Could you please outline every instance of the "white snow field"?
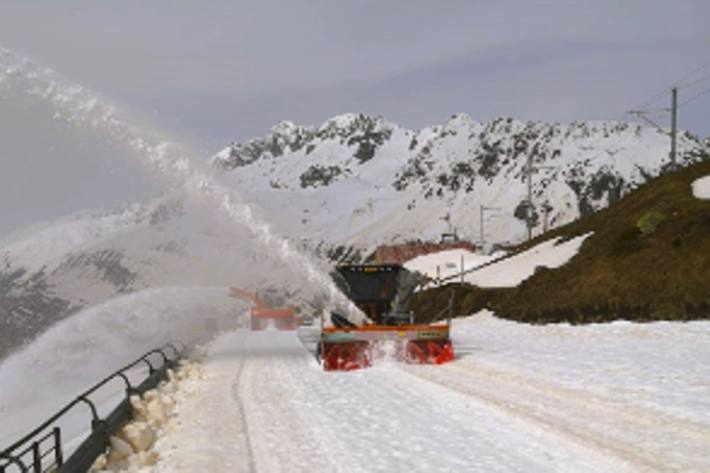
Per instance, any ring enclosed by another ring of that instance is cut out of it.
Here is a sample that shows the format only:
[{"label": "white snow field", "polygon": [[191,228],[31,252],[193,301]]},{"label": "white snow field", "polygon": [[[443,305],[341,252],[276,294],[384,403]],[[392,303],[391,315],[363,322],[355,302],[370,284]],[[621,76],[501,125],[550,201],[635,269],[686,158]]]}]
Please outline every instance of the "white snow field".
[{"label": "white snow field", "polygon": [[537,267],[557,268],[565,264],[576,255],[584,242],[592,234],[592,232],[571,238],[567,241],[561,242],[559,237],[547,240],[530,249],[468,274],[464,278],[465,282],[481,287],[514,287],[519,285],[526,279],[533,275]]},{"label": "white snow field", "polygon": [[[486,312],[454,321],[453,336],[458,360],[443,366],[416,366],[384,361],[369,369],[353,372],[323,372],[294,332],[227,331],[210,343],[203,363],[204,379],[183,381],[178,390],[174,417],[154,448],[159,454],[158,464],[142,471],[276,472],[449,471],[570,471],[706,471],[710,469],[710,363],[710,322],[636,324],[625,322],[585,326],[532,326],[501,320]],[[312,341],[315,331],[300,329],[299,338]]]},{"label": "white snow field", "polygon": [[692,183],[693,194],[696,198],[705,200],[710,199],[710,176],[705,176],[705,177],[698,179]]},{"label": "white snow field", "polygon": [[505,258],[505,252],[497,252],[490,255],[481,255],[462,249],[442,251],[417,257],[406,262],[403,266],[412,271],[418,271],[431,278],[443,278],[455,276],[461,273],[461,261],[463,257],[464,281],[470,284],[485,288],[502,287],[515,287],[534,274],[537,267],[557,268],[565,264],[576,255],[584,242],[592,232],[572,238],[567,241],[561,242],[559,237],[544,241],[529,249],[518,254]]},{"label": "white snow field", "polygon": [[480,266],[495,260],[505,255],[505,252],[496,252],[490,255],[485,255],[472,252],[466,249],[451,249],[419,256],[405,262],[404,266],[411,271],[417,271],[431,278],[445,278],[457,275],[461,272],[461,263],[463,260],[463,271],[470,271]]}]

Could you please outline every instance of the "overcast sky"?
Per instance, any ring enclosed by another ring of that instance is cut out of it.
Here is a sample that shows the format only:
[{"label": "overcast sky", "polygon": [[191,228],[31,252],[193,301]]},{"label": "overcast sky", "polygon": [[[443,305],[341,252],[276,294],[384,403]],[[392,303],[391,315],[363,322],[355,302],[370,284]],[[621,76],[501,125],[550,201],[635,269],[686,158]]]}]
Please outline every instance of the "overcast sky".
[{"label": "overcast sky", "polygon": [[[234,1],[123,0],[119,1],[0,1],[0,46],[25,54],[75,82],[94,89],[171,134],[210,154],[232,141],[263,135],[273,125],[284,118],[305,124],[319,124],[331,116],[349,111],[380,115],[412,129],[445,121],[450,115],[462,111],[481,121],[500,116],[552,121],[619,118],[623,111],[640,104],[710,60],[709,0],[614,0],[564,1],[506,0],[430,1],[405,0],[341,1],[330,0]],[[140,177],[127,178],[136,171],[119,157],[100,162],[101,144],[52,124],[45,110],[11,94],[0,98],[0,216],[0,235],[37,219],[58,216],[91,200],[99,205],[154,192]],[[710,94],[688,103],[680,112],[680,126],[706,137],[710,134]],[[35,200],[36,211],[18,212],[14,202]],[[707,82],[680,91],[681,100],[710,86]],[[654,107],[668,106],[666,96]],[[41,190],[51,186],[51,199]],[[710,75],[707,67],[697,77]],[[45,178],[35,177],[41,168]],[[57,172],[65,176],[55,183]]]}]

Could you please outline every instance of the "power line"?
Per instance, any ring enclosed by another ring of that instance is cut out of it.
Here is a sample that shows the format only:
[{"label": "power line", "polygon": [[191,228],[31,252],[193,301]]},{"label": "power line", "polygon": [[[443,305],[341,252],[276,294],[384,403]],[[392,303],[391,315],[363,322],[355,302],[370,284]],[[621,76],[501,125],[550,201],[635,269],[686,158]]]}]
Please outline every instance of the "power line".
[{"label": "power line", "polygon": [[[709,61],[702,64],[686,74],[678,80],[673,83],[677,85],[664,87],[659,93],[654,95],[636,108],[636,110],[643,111],[649,106],[668,94],[673,87],[682,88],[693,86],[703,82],[706,80],[710,79],[710,76],[707,76],[685,83],[689,79],[706,68],[710,66],[710,61]],[[667,113],[672,110],[666,108],[663,112]],[[650,111],[662,111],[660,110],[647,110]]]},{"label": "power line", "polygon": [[692,81],[693,82],[683,83],[679,84],[678,87],[683,88],[690,87],[706,81],[710,80],[710,75],[706,76],[703,76],[705,77]]},{"label": "power line", "polygon": [[663,90],[658,93],[648,100],[644,102],[636,108],[639,110],[644,109],[649,106],[656,102],[667,95],[668,91],[671,88],[667,87],[666,86]]},{"label": "power line", "polygon": [[710,93],[710,88],[707,88],[700,92],[687,99],[681,103],[680,102],[679,107],[684,105],[700,97],[709,93]]},{"label": "power line", "polygon": [[678,81],[676,83],[680,88],[680,84],[702,70],[709,66],[710,66],[710,61],[708,61],[687,74]]}]

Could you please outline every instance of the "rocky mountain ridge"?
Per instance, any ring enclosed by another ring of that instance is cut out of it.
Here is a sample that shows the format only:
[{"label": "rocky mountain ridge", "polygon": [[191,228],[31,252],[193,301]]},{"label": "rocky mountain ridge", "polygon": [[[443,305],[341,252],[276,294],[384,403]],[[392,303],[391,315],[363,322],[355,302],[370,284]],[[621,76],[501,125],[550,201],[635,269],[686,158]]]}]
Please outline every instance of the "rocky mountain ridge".
[{"label": "rocky mountain ridge", "polygon": [[[330,119],[317,128],[282,121],[266,135],[243,144],[234,143],[213,157],[211,163],[225,171],[226,178],[261,209],[283,235],[334,245],[347,245],[364,248],[387,242],[414,239],[436,239],[440,233],[453,230],[471,239],[480,239],[480,206],[499,207],[498,216],[486,224],[484,241],[515,242],[523,240],[527,210],[527,161],[533,166],[533,205],[530,212],[537,232],[569,222],[605,207],[669,167],[669,138],[657,130],[631,123],[608,121],[593,122],[547,123],[500,118],[483,124],[465,115],[454,115],[446,124],[411,131],[375,116],[347,114]],[[708,159],[707,143],[683,131],[678,139],[679,163],[683,165]]]}]

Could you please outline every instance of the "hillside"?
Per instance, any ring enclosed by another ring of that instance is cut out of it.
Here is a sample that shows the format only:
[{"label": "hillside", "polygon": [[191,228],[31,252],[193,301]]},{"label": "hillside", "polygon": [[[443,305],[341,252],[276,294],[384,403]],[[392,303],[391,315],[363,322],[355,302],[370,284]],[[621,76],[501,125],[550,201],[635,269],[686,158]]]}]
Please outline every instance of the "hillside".
[{"label": "hillside", "polygon": [[[280,234],[300,240],[307,239],[312,245],[350,246],[368,254],[379,244],[400,243],[411,239],[438,240],[440,233],[455,230],[466,239],[479,240],[479,205],[500,207],[486,217],[486,242],[519,242],[524,239],[527,190],[525,171],[529,156],[538,169],[533,178],[535,234],[541,233],[547,220],[551,229],[599,210],[657,174],[668,164],[668,137],[654,129],[623,122],[574,122],[570,124],[531,122],[502,118],[485,123],[475,121],[465,115],[456,115],[443,125],[411,131],[380,118],[350,114],[332,118],[319,127],[306,127],[283,121],[266,135],[243,144],[234,143],[213,158],[212,163],[224,171],[225,181],[258,206]],[[680,161],[685,164],[708,158],[700,141],[685,132],[679,138]]]},{"label": "hillside", "polygon": [[540,268],[516,288],[484,288],[458,284],[422,292],[417,295],[417,304],[421,307],[420,316],[425,319],[444,303],[451,289],[455,291],[456,313],[469,314],[487,306],[501,317],[533,323],[560,322],[583,323],[623,319],[641,321],[707,319],[710,315],[710,201],[694,197],[691,185],[697,180],[710,174],[710,163],[705,162],[653,179],[608,208],[553,231],[517,248],[520,252],[556,236],[565,239],[593,232],[583,243],[577,255],[557,269]]}]

